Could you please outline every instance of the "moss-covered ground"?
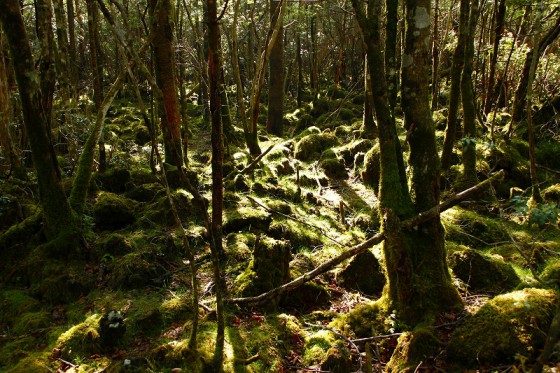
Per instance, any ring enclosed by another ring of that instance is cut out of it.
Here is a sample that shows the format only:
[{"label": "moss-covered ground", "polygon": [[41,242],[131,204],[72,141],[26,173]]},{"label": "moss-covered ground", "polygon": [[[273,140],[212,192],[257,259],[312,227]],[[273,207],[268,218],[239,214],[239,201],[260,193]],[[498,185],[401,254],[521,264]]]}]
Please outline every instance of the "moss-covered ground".
[{"label": "moss-covered ground", "polygon": [[[190,266],[160,176],[151,174],[149,136],[137,108],[123,99],[109,114],[105,137],[110,169],[96,174],[90,188],[83,224],[87,252],[84,258],[65,261],[48,258],[36,249],[44,240],[34,182],[0,179],[0,372],[121,372],[210,372],[216,332],[211,258],[203,216],[188,191],[178,188],[171,194],[195,257],[201,306],[193,310]],[[558,173],[543,174],[545,203],[537,204],[528,199],[528,164],[523,139],[488,147],[478,146],[479,176],[483,180],[491,169],[507,169],[506,180],[491,191],[442,213],[452,277],[464,300],[464,310],[440,315],[437,324],[405,330],[383,296],[383,254],[378,245],[358,262],[349,261],[265,306],[242,307],[231,305],[226,306],[225,365],[226,372],[356,371],[360,369],[403,371],[461,371],[466,369],[520,371],[530,368],[543,347],[548,328],[557,308],[560,279],[560,231],[558,227]],[[285,139],[260,132],[260,148],[274,147],[253,170],[227,179],[223,221],[226,281],[230,297],[257,295],[305,273],[380,231],[378,211],[379,149],[377,142],[361,132],[361,93],[329,91],[314,101],[286,113]],[[204,198],[211,201],[210,128],[195,104],[190,104],[189,175]],[[227,175],[248,165],[252,159],[246,147],[232,143],[227,147]],[[458,192],[452,188],[461,166],[456,165],[441,178],[445,197]],[[200,319],[196,350],[187,344],[194,316]],[[72,185],[71,163],[60,154],[67,186]],[[434,113],[436,124],[445,123],[445,111]],[[443,144],[443,131],[438,131],[438,144]],[[558,362],[558,353],[553,355],[550,367]],[[459,147],[453,156],[460,160]],[[407,137],[400,128],[400,139]]]}]

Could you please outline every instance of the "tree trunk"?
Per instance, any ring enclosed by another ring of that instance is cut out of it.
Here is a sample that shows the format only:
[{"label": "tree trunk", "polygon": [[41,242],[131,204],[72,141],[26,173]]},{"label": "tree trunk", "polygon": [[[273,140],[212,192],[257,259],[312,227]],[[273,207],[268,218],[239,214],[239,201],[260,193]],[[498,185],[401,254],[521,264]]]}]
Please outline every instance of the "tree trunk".
[{"label": "tree trunk", "polygon": [[[104,95],[103,92],[103,63],[101,55],[101,50],[98,26],[99,21],[98,8],[94,0],[86,0],[88,19],[88,27],[90,54],[90,62],[93,73],[93,81],[94,95],[93,100],[95,105],[96,111],[101,107]],[[99,170],[103,171],[107,168],[107,163],[105,147],[102,134],[99,140]]]},{"label": "tree trunk", "polygon": [[386,14],[387,20],[386,29],[385,52],[385,59],[387,79],[389,94],[389,101],[392,113],[396,105],[398,86],[398,75],[399,69],[397,63],[397,51],[398,19],[398,8],[399,0],[386,0]]},{"label": "tree trunk", "polygon": [[68,47],[69,68],[70,76],[69,78],[72,95],[73,98],[77,98],[77,87],[78,83],[77,68],[77,63],[76,44],[75,21],[75,15],[73,1],[75,0],[67,0],[67,7],[68,29],[69,44]]},{"label": "tree trunk", "polygon": [[364,104],[363,125],[363,129],[366,134],[373,134],[377,133],[377,127],[374,120],[374,109],[371,76],[369,69],[368,58],[366,53],[364,64]]},{"label": "tree trunk", "polygon": [[[440,170],[435,138],[435,132],[429,100],[430,88],[430,44],[425,41],[430,40],[431,8],[431,0],[406,0],[406,31],[403,55],[402,91],[402,102],[405,115],[405,124],[409,134],[411,179],[414,206],[417,213],[438,205],[440,196],[439,184]],[[459,294],[451,282],[447,264],[443,228],[440,221],[440,216],[436,216],[433,220],[419,225],[418,229],[405,232],[404,237],[400,235],[395,238],[398,245],[402,241],[406,242],[405,248],[399,248],[397,259],[389,261],[390,271],[394,272],[397,278],[390,281],[391,299],[404,323],[412,325],[422,322],[433,322],[438,313],[458,307],[462,303]]]},{"label": "tree trunk", "polygon": [[489,68],[490,70],[486,90],[486,97],[484,107],[484,113],[486,114],[490,113],[495,97],[494,92],[496,67],[498,59],[499,49],[500,42],[504,31],[505,26],[506,4],[506,0],[500,0],[499,3],[494,5],[496,12],[494,32],[494,37],[492,55]]},{"label": "tree trunk", "polygon": [[156,82],[163,95],[163,103],[165,110],[160,111],[161,126],[163,135],[165,152],[165,162],[180,169],[183,165],[183,140],[181,136],[181,120],[178,96],[177,95],[176,72],[173,23],[171,18],[173,10],[172,0],[163,0],[161,8],[157,17],[153,15],[154,10],[157,4],[158,0],[150,0],[150,10],[152,14],[152,27],[154,31],[154,38],[152,44],[154,52],[154,59]]},{"label": "tree trunk", "polygon": [[[23,111],[24,123],[32,152],[33,161],[36,169],[40,200],[45,220],[45,232],[49,240],[57,239],[57,248],[66,252],[60,254],[69,254],[65,249],[78,247],[77,242],[76,227],[70,207],[62,187],[60,174],[50,140],[50,130],[48,126],[51,115],[51,107],[44,106],[44,103],[53,100],[42,96],[51,92],[41,90],[42,79],[35,67],[20,7],[19,0],[5,0],[0,3],[0,19],[9,44]],[[51,20],[47,19],[49,26]]]},{"label": "tree trunk", "polygon": [[[560,34],[560,15],[555,23],[543,37],[534,48],[527,52],[526,57],[514,98],[512,113],[512,117],[506,135],[508,138],[512,135],[515,125],[521,121],[528,113],[525,113],[527,92],[529,83],[534,78],[530,76],[531,64],[534,58],[538,61],[541,57],[547,48]],[[532,56],[536,53],[535,57]]]},{"label": "tree trunk", "polygon": [[454,52],[450,74],[451,78],[449,98],[449,105],[446,130],[443,148],[441,158],[441,166],[444,171],[450,169],[453,150],[455,144],[457,129],[459,107],[460,89],[461,76],[465,58],[465,53],[466,37],[468,30],[469,8],[469,0],[461,0],[460,5],[460,17],[457,46]]},{"label": "tree trunk", "polygon": [[478,182],[476,171],[476,115],[475,98],[473,88],[472,78],[474,50],[474,37],[479,10],[478,9],[478,0],[472,0],[469,19],[469,25],[466,39],[464,64],[461,81],[461,94],[463,107],[464,127],[464,136],[462,144],[462,152],[463,170],[460,182],[461,189],[467,188],[474,185]]},{"label": "tree trunk", "polygon": [[[284,91],[284,39],[282,27],[282,21],[280,18],[280,32],[273,44],[270,54],[269,71],[268,113],[267,124],[267,131],[278,136],[282,136],[283,132]],[[280,7],[280,0],[270,0],[270,27],[272,30],[276,26],[280,12],[276,10]]]},{"label": "tree trunk", "polygon": [[222,120],[220,106],[221,72],[220,49],[220,31],[217,16],[217,7],[216,0],[207,0],[208,21],[208,71],[210,87],[210,106],[212,126],[212,206],[211,237],[211,245],[214,273],[214,280],[216,285],[217,319],[218,324],[214,360],[214,371],[223,372],[224,335],[225,327],[223,303],[226,282],[222,279],[220,258],[223,256],[222,237],[223,191],[223,172],[222,167],[223,163]]}]

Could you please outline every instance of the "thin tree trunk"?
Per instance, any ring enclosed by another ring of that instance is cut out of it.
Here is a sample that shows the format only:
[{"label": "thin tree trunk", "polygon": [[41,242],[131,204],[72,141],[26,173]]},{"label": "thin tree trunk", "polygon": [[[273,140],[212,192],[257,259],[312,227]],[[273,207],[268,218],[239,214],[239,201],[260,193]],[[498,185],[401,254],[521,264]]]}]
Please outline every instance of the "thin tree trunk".
[{"label": "thin tree trunk", "polygon": [[494,101],[494,92],[496,68],[498,58],[500,42],[505,28],[506,4],[506,0],[500,0],[499,3],[494,5],[496,12],[494,32],[494,38],[492,54],[490,65],[490,69],[488,81],[486,89],[486,98],[484,106],[484,114],[487,115],[492,109],[492,105]]},{"label": "thin tree trunk", "polygon": [[283,132],[284,93],[284,80],[285,76],[284,65],[284,38],[282,28],[283,24],[282,19],[279,19],[280,13],[279,8],[282,3],[278,0],[270,0],[270,29],[272,30],[277,27],[281,28],[272,46],[270,53],[269,72],[268,110],[267,125],[267,131],[278,136],[282,136]]},{"label": "thin tree trunk", "polygon": [[439,0],[435,0],[434,19],[433,25],[432,48],[432,95],[431,110],[433,111],[437,110],[438,103],[439,89],[439,72],[438,74],[439,66],[439,46],[438,48],[439,40],[439,19],[440,11]]},{"label": "thin tree trunk", "polygon": [[386,0],[386,15],[387,19],[386,28],[385,53],[385,60],[387,80],[389,95],[389,102],[393,116],[394,109],[396,105],[397,95],[399,89],[398,78],[399,67],[397,63],[397,56],[398,20],[398,8],[399,0]]},{"label": "thin tree trunk", "polygon": [[476,112],[474,91],[472,80],[474,48],[474,37],[479,11],[478,5],[478,0],[472,0],[470,8],[469,24],[466,39],[464,65],[461,80],[461,94],[463,107],[464,135],[462,146],[462,153],[463,169],[461,177],[461,188],[468,187],[476,184],[478,180],[476,172]]},{"label": "thin tree trunk", "polygon": [[77,66],[76,41],[75,22],[75,18],[74,5],[73,0],[67,0],[66,4],[67,6],[68,30],[69,43],[68,48],[69,56],[69,69],[70,75],[69,79],[71,92],[74,99],[77,98],[77,91],[78,81],[77,70]]},{"label": "thin tree trunk", "polygon": [[208,72],[210,87],[210,106],[212,126],[212,207],[211,234],[211,244],[214,279],[216,288],[217,330],[216,343],[214,357],[214,371],[219,372],[223,371],[224,348],[225,340],[224,334],[225,330],[225,324],[223,304],[226,289],[224,280],[221,273],[221,258],[224,254],[222,243],[223,186],[223,161],[222,120],[220,108],[221,69],[220,52],[220,31],[217,16],[217,7],[216,0],[207,0],[208,48]]},{"label": "thin tree trunk", "polygon": [[453,57],[451,71],[451,80],[449,98],[449,105],[446,130],[443,148],[441,158],[441,166],[444,171],[449,169],[451,164],[453,149],[456,140],[459,106],[461,74],[463,69],[465,54],[466,37],[468,30],[469,8],[469,0],[461,0],[460,5],[460,18],[457,45]]}]

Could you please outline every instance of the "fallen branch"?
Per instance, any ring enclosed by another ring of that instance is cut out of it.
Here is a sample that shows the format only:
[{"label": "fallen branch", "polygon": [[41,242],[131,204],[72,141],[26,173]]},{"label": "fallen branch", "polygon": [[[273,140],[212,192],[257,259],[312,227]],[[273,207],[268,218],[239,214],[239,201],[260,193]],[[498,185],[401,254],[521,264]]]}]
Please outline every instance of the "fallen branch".
[{"label": "fallen branch", "polygon": [[271,146],[258,156],[248,165],[241,170],[240,171],[236,170],[231,171],[224,179],[224,181],[227,180],[234,178],[235,176],[244,174],[255,168],[255,167],[260,160],[269,152],[273,149],[274,145],[271,145]]},{"label": "fallen branch", "polygon": [[[314,269],[283,285],[260,295],[252,297],[226,299],[224,302],[232,304],[260,304],[269,299],[283,294],[298,287],[333,268],[344,261],[370,248],[383,241],[385,238],[384,232],[379,232],[374,236],[367,240],[353,247],[334,258],[320,265]],[[414,227],[430,220],[437,216],[442,212],[458,204],[462,201],[490,187],[492,183],[498,182],[502,180],[504,176],[504,171],[499,171],[488,179],[456,195],[434,207],[411,218],[402,222],[401,228],[406,229],[410,229]]]}]

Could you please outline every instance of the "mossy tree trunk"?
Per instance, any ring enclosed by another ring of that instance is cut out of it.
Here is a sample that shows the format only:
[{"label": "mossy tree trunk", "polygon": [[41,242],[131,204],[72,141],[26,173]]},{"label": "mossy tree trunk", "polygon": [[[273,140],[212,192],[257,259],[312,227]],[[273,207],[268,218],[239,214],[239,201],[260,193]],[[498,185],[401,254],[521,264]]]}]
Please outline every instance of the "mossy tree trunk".
[{"label": "mossy tree trunk", "polygon": [[210,89],[210,107],[212,126],[211,140],[212,144],[212,217],[210,231],[214,279],[216,286],[216,299],[217,333],[214,357],[214,371],[223,372],[223,360],[225,337],[225,325],[223,303],[225,284],[221,272],[221,257],[223,256],[222,237],[223,191],[223,133],[221,112],[220,108],[221,98],[220,92],[221,86],[220,33],[216,0],[207,0],[208,48],[208,70]]},{"label": "mossy tree trunk", "polygon": [[489,74],[484,105],[484,113],[486,114],[490,113],[495,97],[495,79],[497,62],[498,62],[499,47],[505,28],[506,4],[506,0],[501,0],[494,4],[495,21],[494,22],[494,34],[493,47],[489,69],[490,69]]},{"label": "mossy tree trunk", "polygon": [[174,47],[173,12],[172,0],[163,0],[162,6],[157,16],[153,16],[153,12],[157,4],[157,0],[150,0],[150,10],[152,13],[152,27],[154,31],[154,38],[152,43],[154,52],[154,61],[156,81],[162,93],[164,109],[160,113],[161,125],[163,134],[165,151],[165,162],[178,168],[183,167],[183,140],[181,136],[181,119],[179,103],[177,92],[176,77],[175,51]]},{"label": "mossy tree trunk", "polygon": [[[41,87],[44,76],[40,76],[34,65],[34,61],[22,16],[19,0],[5,0],[0,3],[0,19],[9,45],[21,100],[25,127],[29,140],[34,164],[36,169],[42,210],[45,220],[45,229],[48,240],[58,239],[59,249],[77,247],[76,223],[62,187],[60,174],[54,153],[51,145],[49,124],[51,116],[51,106],[44,106],[44,102],[52,102],[52,98],[45,98],[44,94],[52,94],[52,91],[43,91]],[[40,2],[39,6],[51,4]]]},{"label": "mossy tree trunk", "polygon": [[[548,46],[560,35],[560,15],[552,26],[534,48],[527,52],[526,57],[515,93],[511,120],[506,132],[506,136],[509,137],[513,134],[514,127],[529,113],[526,113],[526,103],[528,86],[531,81],[531,84],[535,75],[531,76],[531,65],[534,58],[538,61],[545,51]],[[541,21],[538,19],[537,23]]]},{"label": "mossy tree trunk", "polygon": [[465,48],[468,25],[469,13],[469,0],[460,0],[460,15],[457,45],[454,52],[450,74],[451,79],[450,86],[448,112],[445,136],[441,159],[441,166],[444,171],[450,169],[453,150],[456,138],[461,88],[460,89],[461,78],[465,57]]},{"label": "mossy tree trunk", "polygon": [[[431,5],[431,0],[406,0],[406,31],[403,60],[402,83],[402,97],[405,116],[405,125],[409,134],[411,179],[415,213],[430,209],[439,203],[440,195],[439,183],[440,167],[435,138],[435,132],[429,100],[430,88],[430,43]],[[409,230],[405,236],[407,241],[405,256],[403,260],[411,267],[401,267],[399,261],[392,261],[387,264],[397,273],[398,278],[395,284],[397,288],[391,298],[404,322],[412,325],[425,321],[433,321],[437,313],[458,307],[462,303],[458,293],[452,284],[447,265],[443,228],[438,215],[430,221],[419,225],[417,229]]]},{"label": "mossy tree trunk", "polygon": [[463,169],[459,184],[462,189],[475,185],[478,181],[476,170],[476,111],[474,91],[472,79],[474,51],[474,37],[479,10],[478,5],[478,0],[472,0],[470,8],[469,23],[466,38],[463,70],[461,80],[461,93],[463,109],[464,137],[462,143],[462,153]]},{"label": "mossy tree trunk", "polygon": [[[269,75],[268,108],[267,127],[267,131],[277,136],[281,136],[283,132],[284,91],[284,39],[282,27],[282,19],[279,19],[279,13],[280,0],[270,0],[270,28],[280,27],[280,32],[273,44],[270,52]],[[279,26],[275,25],[279,22]]]},{"label": "mossy tree trunk", "polygon": [[386,0],[386,28],[385,51],[385,59],[387,79],[389,94],[389,101],[392,113],[393,112],[397,101],[398,83],[398,72],[397,55],[398,19],[398,10],[399,0]]}]

